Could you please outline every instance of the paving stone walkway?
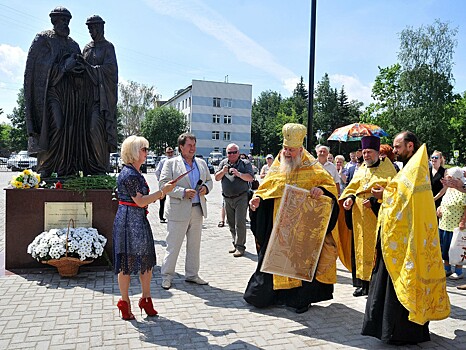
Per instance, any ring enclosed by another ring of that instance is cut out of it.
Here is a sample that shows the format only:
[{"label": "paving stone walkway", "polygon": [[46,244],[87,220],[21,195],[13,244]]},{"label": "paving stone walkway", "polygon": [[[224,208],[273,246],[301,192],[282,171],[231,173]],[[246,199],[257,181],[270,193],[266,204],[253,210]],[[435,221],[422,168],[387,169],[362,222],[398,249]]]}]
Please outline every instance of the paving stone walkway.
[{"label": "paving stone walkway", "polygon": [[[136,320],[128,322],[120,319],[116,305],[120,295],[116,278],[111,271],[82,271],[75,278],[62,278],[52,269],[17,275],[1,270],[3,262],[5,215],[5,191],[0,196],[0,349],[233,349],[382,349],[389,348],[376,339],[360,335],[366,299],[352,297],[351,275],[342,265],[338,264],[338,277],[333,300],[316,304],[307,312],[299,315],[287,308],[277,307],[260,310],[247,305],[242,298],[246,284],[256,265],[252,232],[248,233],[247,251],[244,257],[236,258],[227,252],[231,245],[228,227],[218,228],[221,205],[220,183],[214,183],[214,190],[207,196],[209,216],[204,225],[201,253],[201,277],[211,282],[207,287],[184,283],[184,246],[181,252],[177,267],[178,275],[173,284],[173,288],[167,291],[161,288],[160,264],[164,253],[166,226],[158,221],[158,204],[151,205],[149,216],[153,229],[158,261],[152,282],[152,294],[160,317],[150,318],[140,314],[137,303],[141,293],[138,279],[134,276],[130,290]],[[398,349],[466,349],[466,291],[457,290],[455,286],[463,282],[448,281],[448,291],[452,305],[449,319],[430,323],[432,341],[418,345]],[[6,184],[11,177],[11,172],[0,172],[0,184]],[[155,175],[149,173],[146,177],[152,189],[156,188]]]}]

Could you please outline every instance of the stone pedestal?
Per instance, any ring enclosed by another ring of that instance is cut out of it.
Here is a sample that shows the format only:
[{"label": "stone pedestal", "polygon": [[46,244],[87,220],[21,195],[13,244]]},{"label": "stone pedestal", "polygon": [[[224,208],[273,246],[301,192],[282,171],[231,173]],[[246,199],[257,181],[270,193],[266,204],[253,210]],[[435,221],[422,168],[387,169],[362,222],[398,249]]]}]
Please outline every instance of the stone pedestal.
[{"label": "stone pedestal", "polygon": [[[112,190],[88,190],[85,195],[80,193],[66,190],[48,189],[6,189],[5,252],[5,268],[12,271],[24,269],[43,268],[49,266],[38,262],[27,253],[27,247],[37,235],[44,231],[44,202],[92,202],[92,209],[93,227],[97,229],[99,233],[107,238],[105,249],[110,262],[113,258],[112,253],[112,234],[113,224],[119,201],[112,200]],[[108,265],[107,261],[103,256],[86,266],[93,267],[104,266]]]}]

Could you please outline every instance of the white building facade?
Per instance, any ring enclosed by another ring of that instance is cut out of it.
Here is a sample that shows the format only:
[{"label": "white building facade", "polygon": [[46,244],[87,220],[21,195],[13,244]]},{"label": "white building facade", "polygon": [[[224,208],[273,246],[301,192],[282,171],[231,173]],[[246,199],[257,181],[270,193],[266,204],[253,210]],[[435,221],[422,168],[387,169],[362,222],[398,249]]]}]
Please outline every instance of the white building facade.
[{"label": "white building facade", "polygon": [[226,146],[231,143],[236,143],[240,149],[240,153],[249,153],[251,148],[251,120],[252,98],[252,85],[234,83],[193,80],[192,85],[183,90],[179,90],[177,94],[165,103],[164,106],[173,106],[186,116],[188,123],[188,130],[197,137],[197,154],[202,154],[206,159],[213,150],[225,154]]}]

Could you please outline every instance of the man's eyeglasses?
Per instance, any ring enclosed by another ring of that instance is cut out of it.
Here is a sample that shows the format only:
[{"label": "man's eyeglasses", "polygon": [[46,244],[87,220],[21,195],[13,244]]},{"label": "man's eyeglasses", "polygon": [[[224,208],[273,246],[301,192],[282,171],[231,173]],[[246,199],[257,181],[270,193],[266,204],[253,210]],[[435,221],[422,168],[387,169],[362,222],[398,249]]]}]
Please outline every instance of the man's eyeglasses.
[{"label": "man's eyeglasses", "polygon": [[142,147],[141,150],[145,152],[148,152],[149,150],[150,149],[146,147]]},{"label": "man's eyeglasses", "polygon": [[439,159],[439,156],[432,156],[431,159]]},{"label": "man's eyeglasses", "polygon": [[234,154],[236,154],[238,153],[238,151],[230,151],[226,153],[229,155]]}]

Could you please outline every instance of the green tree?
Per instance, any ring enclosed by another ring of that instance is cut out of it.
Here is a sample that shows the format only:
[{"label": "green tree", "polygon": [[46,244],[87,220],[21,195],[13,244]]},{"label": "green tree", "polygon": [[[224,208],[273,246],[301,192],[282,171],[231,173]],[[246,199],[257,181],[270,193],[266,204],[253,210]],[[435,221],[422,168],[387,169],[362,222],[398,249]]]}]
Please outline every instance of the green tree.
[{"label": "green tree", "polygon": [[334,130],[342,126],[360,121],[362,103],[356,100],[350,101],[345,91],[344,86],[341,87],[339,93],[337,89],[332,87],[327,73],[325,73],[321,81],[318,82],[314,94],[314,128],[316,131],[317,143],[321,144],[325,144],[329,146],[332,154],[340,154],[347,155],[359,146],[352,142],[338,142],[332,141],[328,142],[327,140]]},{"label": "green tree", "polygon": [[153,150],[158,154],[163,154],[167,146],[176,147],[178,136],[188,130],[186,118],[181,112],[170,106],[171,107],[160,107],[147,111],[145,119],[142,121],[141,130],[142,135],[149,141],[152,150]]},{"label": "green tree", "polygon": [[453,78],[452,71],[454,50],[457,43],[456,39],[457,29],[450,29],[449,25],[436,20],[433,25],[425,26],[415,29],[408,27],[400,35],[400,51],[398,57],[400,62],[390,67],[384,68],[379,68],[379,73],[373,88],[373,98],[377,101],[366,110],[365,117],[383,127],[392,137],[398,132],[404,130],[410,130],[417,134],[420,140],[426,143],[431,150],[436,149],[444,151],[450,148],[451,134],[450,124],[453,109],[449,107],[453,101]]},{"label": "green tree", "polygon": [[[461,95],[456,95],[454,100],[448,108],[449,112],[448,113],[451,117],[450,121],[450,125],[452,132],[450,136],[452,141],[451,146],[451,151],[456,149],[460,150],[459,161],[462,165],[466,163],[466,151],[464,146],[466,143],[466,91]],[[449,149],[445,154],[446,158],[453,156]]]},{"label": "green tree", "polygon": [[[403,109],[402,98],[403,92],[400,86],[401,65],[397,63],[391,66],[384,68],[378,67],[379,73],[376,78],[372,90],[372,98],[376,101],[368,106],[362,116],[362,121],[375,124],[382,128],[392,137],[401,130],[403,130],[405,126],[403,115]],[[382,140],[382,142],[391,142],[386,140]]]},{"label": "green tree", "polygon": [[293,92],[291,99],[294,111],[296,115],[297,119],[297,123],[307,124],[307,117],[308,107],[307,109],[309,95],[304,83],[302,75],[300,81],[297,85]]},{"label": "green tree", "polygon": [[13,108],[12,114],[7,115],[7,118],[11,121],[12,127],[10,130],[8,142],[8,147],[10,151],[18,151],[27,149],[27,131],[25,117],[25,108],[24,91],[22,87],[18,94],[17,103],[17,107]]},{"label": "green tree", "polygon": [[328,138],[333,131],[339,126],[339,112],[338,95],[337,90],[331,87],[329,77],[327,73],[325,73],[321,81],[317,82],[317,86],[314,95],[314,128],[318,136],[317,138],[317,142],[321,143]]},{"label": "green tree", "polygon": [[0,126],[0,155],[1,157],[5,157],[8,155],[9,151],[8,143],[9,135],[9,130],[8,127],[10,126],[5,123],[1,123]]},{"label": "green tree", "polygon": [[259,97],[253,101],[251,116],[251,140],[253,144],[253,154],[260,154],[275,153],[275,151],[280,145],[280,138],[276,132],[276,118],[280,109],[281,104],[283,100],[280,94],[274,91],[269,90],[267,91],[263,91]]},{"label": "green tree", "polygon": [[149,86],[132,81],[129,81],[128,84],[119,83],[119,97],[118,108],[123,128],[121,131],[123,138],[125,138],[131,135],[135,135],[140,134],[141,128],[141,124],[145,117],[147,111],[153,108],[158,96],[155,92],[155,88],[153,86]]}]

